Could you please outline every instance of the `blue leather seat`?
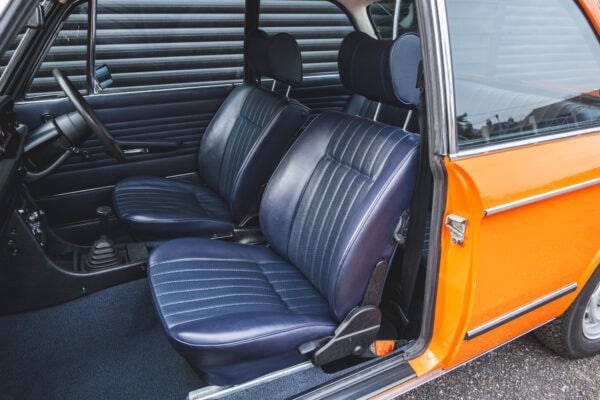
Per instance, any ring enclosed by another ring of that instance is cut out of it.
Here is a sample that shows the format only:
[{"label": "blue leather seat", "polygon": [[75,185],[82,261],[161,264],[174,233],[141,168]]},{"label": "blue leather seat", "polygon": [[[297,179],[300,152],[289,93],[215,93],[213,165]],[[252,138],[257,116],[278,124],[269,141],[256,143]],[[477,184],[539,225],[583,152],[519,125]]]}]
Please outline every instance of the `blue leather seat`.
[{"label": "blue leather seat", "polygon": [[[418,170],[419,137],[401,129],[339,112],[326,112],[317,117],[294,144],[282,161],[267,185],[260,209],[260,223],[270,247],[252,246],[199,238],[176,239],[158,246],[150,256],[148,274],[153,297],[165,331],[175,348],[213,385],[236,384],[307,359],[298,350],[300,345],[330,336],[351,311],[361,304],[376,265],[389,259],[394,249],[392,237],[400,215],[409,207]],[[371,98],[417,107],[419,99],[417,84],[418,66],[420,62],[420,43],[417,35],[404,36],[395,41],[377,41],[363,34],[353,33],[344,40],[340,54],[340,68],[345,86]],[[370,87],[379,87],[387,93],[375,92]]]},{"label": "blue leather seat", "polygon": [[[230,232],[233,227],[258,208],[259,196],[262,188],[281,159],[292,138],[296,135],[308,116],[308,109],[299,102],[255,85],[244,84],[236,87],[226,99],[211,122],[203,136],[199,152],[198,169],[202,182],[195,185],[157,177],[135,177],[126,179],[116,184],[113,200],[117,216],[144,239],[156,239],[189,235],[206,236],[213,234]],[[282,33],[271,37],[259,30],[246,41],[246,59],[253,70],[262,76],[267,76],[289,85],[296,85],[302,82],[302,61],[298,44],[292,36]],[[279,54],[287,54],[282,59]]]}]

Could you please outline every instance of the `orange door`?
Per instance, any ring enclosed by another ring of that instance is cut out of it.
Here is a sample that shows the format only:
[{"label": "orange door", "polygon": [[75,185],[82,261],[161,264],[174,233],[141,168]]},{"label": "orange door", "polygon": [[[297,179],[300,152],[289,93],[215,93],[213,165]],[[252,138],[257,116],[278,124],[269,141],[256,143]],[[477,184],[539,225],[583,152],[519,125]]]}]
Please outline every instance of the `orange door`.
[{"label": "orange door", "polygon": [[[550,320],[564,312],[573,299],[578,288],[582,287],[600,261],[600,134],[590,134],[501,152],[448,162],[449,191],[447,213],[461,216],[467,219],[467,228],[463,245],[452,245],[444,255],[444,265],[450,270],[461,264],[470,265],[471,273],[465,298],[468,302],[464,344],[453,363],[465,360]],[[444,240],[451,241],[446,232]]]},{"label": "orange door", "polygon": [[[446,159],[448,186],[446,217],[449,227],[443,227],[442,249],[433,338],[428,352],[413,363],[417,370],[437,367],[450,368],[532,329],[563,313],[600,262],[600,48],[597,35],[589,19],[598,14],[598,3],[585,2],[586,9],[569,0],[523,1],[519,0],[446,0],[454,91],[453,113],[457,125],[449,127],[449,155]],[[464,235],[460,231],[465,220]]]}]

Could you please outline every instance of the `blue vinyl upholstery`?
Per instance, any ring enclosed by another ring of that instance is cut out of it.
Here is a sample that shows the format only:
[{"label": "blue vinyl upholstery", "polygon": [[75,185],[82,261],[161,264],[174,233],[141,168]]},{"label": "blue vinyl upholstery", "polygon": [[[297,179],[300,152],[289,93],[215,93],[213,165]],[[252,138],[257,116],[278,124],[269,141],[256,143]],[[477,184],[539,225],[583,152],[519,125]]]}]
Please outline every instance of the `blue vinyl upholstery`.
[{"label": "blue vinyl upholstery", "polygon": [[373,269],[378,261],[388,259],[393,249],[391,238],[399,216],[409,205],[416,174],[419,138],[400,129],[338,112],[329,112],[316,118],[279,166],[267,187],[261,207],[261,226],[272,248],[287,258],[306,275],[327,299],[335,316],[340,321],[361,299]]},{"label": "blue vinyl upholstery", "polygon": [[114,203],[118,205],[119,215],[137,232],[150,232],[157,237],[172,234],[175,228],[180,235],[193,235],[199,232],[225,232],[231,230],[234,225],[233,218],[227,203],[219,196],[205,185],[196,185],[153,177],[137,177],[126,179],[120,182],[114,193]]},{"label": "blue vinyl upholstery", "polygon": [[[220,107],[201,139],[198,161],[199,175],[203,181],[201,186],[182,184],[163,178],[140,177],[127,179],[118,183],[115,188],[113,199],[117,216],[144,239],[156,239],[188,235],[203,236],[231,231],[232,227],[257,210],[261,189],[281,159],[287,147],[304,123],[308,115],[308,109],[298,102],[255,85],[243,84],[235,88]],[[297,69],[302,67],[296,41],[289,35],[277,35],[271,40],[267,40],[265,46],[289,47],[288,52],[298,51],[296,61],[301,66],[278,62],[262,72],[268,76],[283,76],[298,82]],[[283,69],[294,67],[293,73],[288,73]]]},{"label": "blue vinyl upholstery", "polygon": [[260,224],[270,247],[259,247],[195,238],[170,241],[156,248],[150,257],[148,274],[155,302],[166,333],[178,351],[212,384],[235,384],[304,360],[298,351],[299,344],[329,336],[352,309],[360,304],[376,265],[389,259],[393,251],[392,237],[400,216],[409,206],[413,194],[418,167],[419,137],[401,129],[339,112],[325,112],[318,116],[292,146],[267,184],[260,209]]},{"label": "blue vinyl upholstery", "polygon": [[330,314],[326,301],[309,281],[295,268],[267,248],[201,239],[178,239],[166,243],[151,255],[149,275],[154,299],[164,327],[177,350],[185,356],[195,368],[201,371],[211,383],[223,385],[240,382],[302,360],[296,348],[305,342],[333,334],[336,324]]}]

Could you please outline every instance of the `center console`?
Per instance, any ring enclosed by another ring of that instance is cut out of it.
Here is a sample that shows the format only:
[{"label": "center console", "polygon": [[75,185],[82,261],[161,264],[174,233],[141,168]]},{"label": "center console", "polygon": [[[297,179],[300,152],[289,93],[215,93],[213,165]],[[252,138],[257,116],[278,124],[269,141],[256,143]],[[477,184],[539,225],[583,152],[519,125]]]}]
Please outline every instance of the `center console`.
[{"label": "center console", "polygon": [[103,232],[100,238],[91,246],[82,246],[65,241],[55,233],[46,221],[44,211],[38,208],[25,189],[21,189],[15,197],[12,210],[0,233],[0,315],[21,312],[54,305],[76,298],[89,293],[145,276],[148,254],[145,244],[137,242],[121,242],[111,240],[109,232]]}]

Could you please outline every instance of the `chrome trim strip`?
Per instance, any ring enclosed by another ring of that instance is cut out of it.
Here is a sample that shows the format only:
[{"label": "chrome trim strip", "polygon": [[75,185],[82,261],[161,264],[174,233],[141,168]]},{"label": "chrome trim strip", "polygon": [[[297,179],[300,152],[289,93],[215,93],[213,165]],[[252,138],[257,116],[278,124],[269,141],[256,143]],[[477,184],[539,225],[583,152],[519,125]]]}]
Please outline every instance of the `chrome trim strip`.
[{"label": "chrome trim strip", "polygon": [[187,172],[189,173],[184,173],[171,175],[164,177],[167,179],[174,179],[191,176],[197,175],[197,173],[195,172]]},{"label": "chrome trim strip", "polygon": [[470,157],[478,156],[490,153],[512,149],[554,141],[567,138],[597,133],[600,133],[600,127],[591,127],[572,131],[524,139],[498,144],[484,146],[467,150],[463,150],[451,152],[449,156],[452,161],[454,161]]},{"label": "chrome trim strip", "polygon": [[87,94],[96,94],[96,74],[95,70],[96,52],[96,36],[97,14],[97,0],[88,0],[88,31],[87,29],[88,36],[87,51],[86,67]]},{"label": "chrome trim strip", "polygon": [[385,393],[378,394],[372,397],[373,399],[380,400],[391,400],[396,399],[400,396],[413,390],[425,384],[443,376],[450,372],[451,370],[438,369],[431,372],[425,375],[418,377],[411,381],[402,383],[401,381],[398,385],[403,385],[396,389],[392,388],[387,390],[389,392],[381,391]]},{"label": "chrome trim strip", "polygon": [[[117,91],[118,89],[114,91],[104,91],[93,94],[86,95],[83,97],[96,96],[118,96],[149,93],[174,92],[189,90],[193,90],[209,88],[221,88],[230,87],[235,84],[242,83],[241,79],[240,81],[234,81],[210,84],[206,85],[194,85],[183,87],[163,88],[150,90],[128,91]],[[29,104],[43,102],[51,103],[56,102],[66,101],[66,97],[51,97],[39,96],[41,97],[30,98],[26,100],[20,101],[16,104]]]},{"label": "chrome trim strip", "polygon": [[454,79],[451,48],[449,30],[446,7],[446,2],[439,0],[437,7],[439,26],[439,37],[442,54],[442,61],[445,85],[444,86],[445,95],[446,119],[448,134],[447,150],[451,154],[456,152],[458,148],[458,138],[456,120],[455,102],[454,95]]},{"label": "chrome trim strip", "polygon": [[453,86],[449,47],[449,42],[444,2],[416,1],[423,58],[423,72],[425,79],[425,97],[427,101],[427,121],[429,133],[430,156],[434,154],[443,155],[449,154],[449,136],[455,127],[454,118]]},{"label": "chrome trim strip", "polygon": [[[85,189],[73,191],[54,194],[42,197],[41,200],[45,200],[62,197],[80,194],[90,192],[105,190],[114,188],[115,185],[107,185],[103,186]],[[185,173],[172,175],[165,177],[165,179],[175,179],[195,175],[197,174],[194,171],[189,173]]]},{"label": "chrome trim strip", "polygon": [[551,198],[582,189],[599,184],[600,184],[600,178],[596,178],[588,181],[558,189],[532,196],[519,200],[511,202],[488,208],[484,212],[484,216],[489,216],[509,210],[530,204]]},{"label": "chrome trim strip", "polygon": [[[113,90],[106,90],[92,94],[89,94],[83,97],[94,96],[116,96],[140,94],[153,93],[170,92],[214,88],[224,88],[233,86],[244,83],[240,78],[239,80],[221,81],[204,84],[191,84],[188,86],[165,88],[138,90],[127,90],[121,91],[117,88]],[[50,97],[41,95],[42,96],[25,99],[18,102],[17,104],[29,104],[41,102],[41,101],[49,103],[65,101],[66,97]],[[303,77],[303,81],[332,78],[339,78],[339,74],[324,74],[322,75],[311,75]]]},{"label": "chrome trim strip", "polygon": [[309,360],[300,364],[268,374],[242,384],[233,386],[209,386],[190,392],[187,397],[188,400],[204,400],[222,398],[259,385],[267,383],[287,375],[297,373],[315,367]]},{"label": "chrome trim strip", "polygon": [[576,283],[571,283],[571,284],[547,295],[538,299],[515,310],[479,326],[467,332],[465,339],[467,341],[475,338],[503,325],[556,300],[576,291],[578,284]]},{"label": "chrome trim strip", "polygon": [[511,343],[545,325],[554,320],[553,318],[528,330],[518,335],[487,350],[468,360],[456,365],[449,369],[441,369],[435,370],[430,373],[421,376],[405,384],[399,383],[400,387],[386,393],[374,396],[375,400],[392,400],[421,386],[436,379],[444,376],[449,373],[478,359],[506,345]]},{"label": "chrome trim strip", "polygon": [[114,187],[114,185],[106,185],[108,186],[103,186],[73,191],[60,193],[44,196],[43,196],[38,200],[45,200],[64,197],[74,195],[81,194],[89,192],[101,191],[102,190],[110,189]]}]

